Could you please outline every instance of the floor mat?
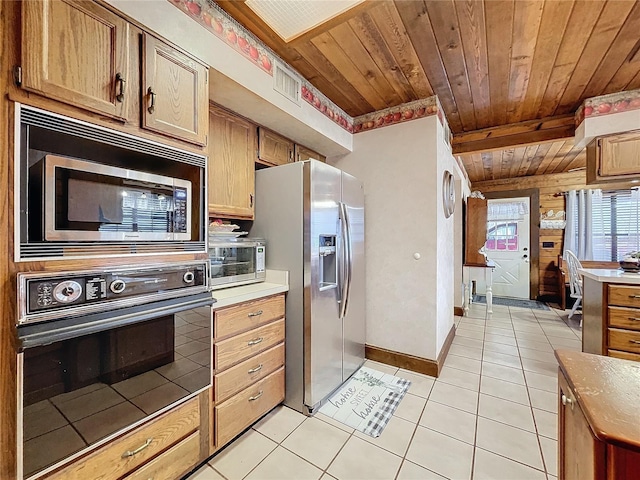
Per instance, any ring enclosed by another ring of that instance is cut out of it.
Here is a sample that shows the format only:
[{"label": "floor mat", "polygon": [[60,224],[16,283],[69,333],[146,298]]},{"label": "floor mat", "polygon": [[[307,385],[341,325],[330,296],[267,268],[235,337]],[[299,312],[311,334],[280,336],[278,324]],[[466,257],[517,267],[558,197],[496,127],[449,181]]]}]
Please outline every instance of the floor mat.
[{"label": "floor mat", "polygon": [[403,398],[411,383],[410,381],[363,366],[320,408],[320,412],[350,427],[374,437],[379,437]]},{"label": "floor mat", "polygon": [[[543,310],[550,310],[550,308],[545,304],[541,302],[533,300],[518,299],[503,297],[499,297],[493,296],[492,303],[495,305],[499,305],[517,307],[536,309]],[[473,302],[486,304],[486,295],[473,295]]]}]

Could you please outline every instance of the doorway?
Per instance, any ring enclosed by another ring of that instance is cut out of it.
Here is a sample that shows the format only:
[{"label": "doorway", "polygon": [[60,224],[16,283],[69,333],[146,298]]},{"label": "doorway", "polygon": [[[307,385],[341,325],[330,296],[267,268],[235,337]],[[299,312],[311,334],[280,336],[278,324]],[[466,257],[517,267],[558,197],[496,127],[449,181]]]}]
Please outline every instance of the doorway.
[{"label": "doorway", "polygon": [[493,273],[493,292],[495,296],[529,299],[530,289],[530,265],[531,259],[530,236],[530,197],[518,197],[502,199],[488,199],[487,241],[485,247],[487,258],[495,263],[496,267]]}]

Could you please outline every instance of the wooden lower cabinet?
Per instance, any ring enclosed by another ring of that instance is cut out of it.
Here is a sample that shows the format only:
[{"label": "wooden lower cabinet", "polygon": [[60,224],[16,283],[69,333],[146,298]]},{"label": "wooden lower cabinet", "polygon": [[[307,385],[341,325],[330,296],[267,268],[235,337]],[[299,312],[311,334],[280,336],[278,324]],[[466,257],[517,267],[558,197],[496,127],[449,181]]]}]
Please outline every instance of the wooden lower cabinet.
[{"label": "wooden lower cabinet", "polygon": [[[145,464],[149,464],[150,471],[156,470],[149,462],[167,463],[162,457],[171,452],[173,458],[176,454],[171,451],[174,445],[178,447],[183,439],[197,437],[197,444],[189,442],[189,449],[183,446],[180,450],[184,453],[189,450],[189,459],[195,459],[188,467],[186,461],[182,463],[184,473],[195,466],[200,459],[199,437],[197,432],[200,426],[200,415],[199,398],[196,397],[127,434],[113,441],[96,451],[47,477],[48,479],[73,480],[114,480],[124,477]],[[152,474],[144,479],[153,478]],[[138,475],[131,478],[143,478]],[[164,450],[168,451],[159,456]]]},{"label": "wooden lower cabinet", "polygon": [[128,480],[174,480],[179,478],[186,472],[190,471],[193,467],[199,463],[200,457],[200,433],[196,431],[188,437],[153,460],[149,462],[131,474],[125,477]]},{"label": "wooden lower cabinet", "polygon": [[213,381],[211,427],[211,453],[221,448],[257,420],[284,400],[285,388],[284,362],[285,358],[284,340],[285,336],[285,309],[284,294],[272,296],[219,309],[214,312],[214,367],[215,373]]},{"label": "wooden lower cabinet", "polygon": [[[632,364],[623,360],[610,359],[606,357],[575,352],[555,351],[560,363],[558,411],[558,479],[563,480],[634,480],[640,478],[640,429],[638,425],[636,409],[639,397],[633,383],[637,376]],[[609,400],[614,395],[616,400]],[[590,399],[589,396],[601,398]]]},{"label": "wooden lower cabinet", "polygon": [[230,399],[215,407],[216,439],[216,445],[222,445],[226,443],[247,427],[284,400],[284,366],[280,369],[237,394]]}]

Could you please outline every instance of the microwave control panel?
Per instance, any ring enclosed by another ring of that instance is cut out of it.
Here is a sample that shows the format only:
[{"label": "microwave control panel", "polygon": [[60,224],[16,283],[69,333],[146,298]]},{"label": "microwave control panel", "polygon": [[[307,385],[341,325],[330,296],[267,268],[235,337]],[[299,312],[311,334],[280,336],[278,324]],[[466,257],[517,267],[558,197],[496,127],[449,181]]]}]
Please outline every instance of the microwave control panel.
[{"label": "microwave control panel", "polygon": [[176,188],[174,190],[174,232],[179,233],[187,233],[187,190],[183,188]]}]

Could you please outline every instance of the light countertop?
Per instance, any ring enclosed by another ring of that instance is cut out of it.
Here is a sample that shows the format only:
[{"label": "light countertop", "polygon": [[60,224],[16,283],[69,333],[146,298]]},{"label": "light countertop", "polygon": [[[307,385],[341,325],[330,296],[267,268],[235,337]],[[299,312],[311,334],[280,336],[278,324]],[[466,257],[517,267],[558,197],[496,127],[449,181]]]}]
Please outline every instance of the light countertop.
[{"label": "light countertop", "polygon": [[260,298],[285,292],[289,290],[289,280],[287,271],[267,270],[266,281],[241,286],[224,288],[211,291],[212,297],[218,300],[212,306],[213,309],[217,309],[235,304],[253,300]]},{"label": "light countertop", "polygon": [[578,272],[587,278],[601,282],[610,283],[633,284],[640,284],[640,273],[632,272],[624,272],[618,269],[579,269]]}]

